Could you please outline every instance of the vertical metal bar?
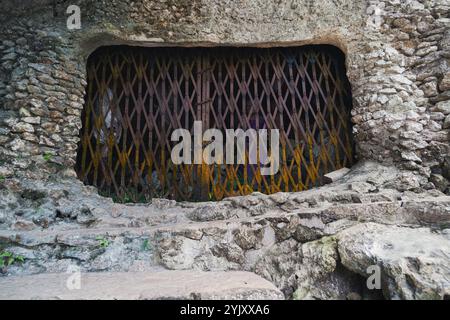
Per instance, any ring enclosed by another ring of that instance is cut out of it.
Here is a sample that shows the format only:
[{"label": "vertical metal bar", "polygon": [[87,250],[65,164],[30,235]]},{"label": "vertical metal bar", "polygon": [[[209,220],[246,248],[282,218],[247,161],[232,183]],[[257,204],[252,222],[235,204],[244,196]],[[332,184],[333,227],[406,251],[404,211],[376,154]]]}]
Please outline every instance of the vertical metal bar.
[{"label": "vertical metal bar", "polygon": [[124,83],[125,97],[125,102],[124,115],[122,121],[122,125],[124,129],[124,137],[122,142],[122,146],[120,159],[121,167],[120,184],[121,194],[119,195],[123,200],[127,194],[127,190],[128,185],[126,182],[126,167],[128,160],[128,148],[127,144],[128,138],[128,130],[127,119],[129,115],[130,107],[129,105],[130,95],[131,66],[127,60],[125,64],[126,66],[126,83]]},{"label": "vertical metal bar", "polygon": [[[316,107],[313,111],[316,115],[320,113],[320,102],[319,83],[316,70],[318,62],[317,55],[316,57],[312,51],[311,54],[313,56],[314,62],[312,66],[313,89],[313,92],[315,96],[315,103]],[[320,165],[320,153],[317,159],[317,164],[314,153],[312,158],[310,160],[314,169],[315,177],[316,179],[315,184],[316,186],[320,178],[318,174],[318,170]],[[313,127],[313,131],[311,134],[311,140],[315,143],[314,130],[317,126],[319,131],[321,129],[321,125],[319,122],[321,117],[315,117],[316,121]]]},{"label": "vertical metal bar", "polygon": [[[214,70],[211,71],[213,77],[216,77],[216,83],[218,83],[218,87],[215,88],[216,94],[217,106],[217,110],[214,110],[217,112],[218,122],[216,125],[217,129],[221,130],[221,132],[224,132],[222,126],[224,119],[223,120],[222,101],[222,91],[221,87],[222,79],[221,81],[222,71],[222,65],[219,56],[216,59],[216,65],[218,70],[218,74],[214,76]],[[222,198],[225,192],[226,188],[226,177],[224,177],[224,181],[222,181],[222,170],[225,166],[224,162],[218,166],[217,175],[218,186],[215,190],[214,197],[218,199]],[[211,107],[214,108],[214,101],[211,102]],[[225,149],[222,155],[224,156],[226,152],[225,153]]]},{"label": "vertical metal bar", "polygon": [[[197,103],[195,112],[196,116],[195,120],[202,121],[202,100],[203,96],[202,87],[202,67],[203,59],[200,54],[196,56],[196,86],[197,94],[196,92],[197,99]],[[196,200],[201,199],[202,193],[202,188],[201,184],[195,182],[201,181],[202,177],[202,164],[196,164],[195,166],[196,170],[196,174],[194,178],[194,185],[192,186],[194,190],[194,196]],[[194,160],[198,151],[199,150],[194,150]]]},{"label": "vertical metal bar", "polygon": [[[239,90],[241,94],[241,111],[244,122],[241,127],[245,130],[250,129],[249,124],[247,105],[247,95],[245,86],[246,72],[245,63],[246,57],[242,57],[240,63],[241,61],[241,76],[240,83]],[[243,167],[244,168],[243,185],[243,189],[245,194],[250,193],[248,181],[249,160],[247,149],[244,145],[245,163]],[[239,64],[239,58],[238,61]]]},{"label": "vertical metal bar", "polygon": [[[203,58],[202,81],[202,116],[203,130],[207,129],[209,125],[209,76],[209,60],[208,53],[204,50]],[[201,184],[202,189],[201,194],[202,200],[207,200],[209,197],[209,169],[208,165],[204,162],[202,156],[202,162],[201,169],[202,167]]]},{"label": "vertical metal bar", "polygon": [[153,182],[153,165],[155,160],[154,153],[153,135],[154,127],[153,119],[154,111],[154,69],[155,65],[154,56],[149,56],[149,61],[149,83],[147,89],[149,93],[149,103],[147,112],[148,118],[146,119],[148,128],[147,157],[147,180],[150,184],[150,193],[152,197],[155,193],[155,186]]},{"label": "vertical metal bar", "polygon": [[[111,191],[111,187],[114,183],[114,178],[112,170],[113,164],[113,153],[114,147],[117,142],[115,138],[115,130],[110,126],[108,143],[108,147],[107,162],[105,171],[108,190]],[[113,84],[112,85],[112,97],[110,105],[111,123],[116,123],[117,115],[116,99],[117,99],[116,93],[117,87],[117,73],[116,68],[112,60],[113,56],[110,54],[108,57],[108,61],[111,67],[112,79]]]},{"label": "vertical metal bar", "polygon": [[[175,119],[175,123],[173,125],[173,129],[177,129],[176,125],[178,117],[178,97],[176,89],[178,85],[178,57],[176,51],[173,60],[172,58],[173,68],[172,94],[173,104],[173,110],[168,110],[173,114]],[[173,171],[172,176],[172,190],[173,188],[172,194],[177,197],[182,196],[182,195],[178,190],[178,186],[177,179],[180,178],[182,179],[182,174],[180,171],[180,177],[178,177],[178,166],[169,160],[170,165]]]},{"label": "vertical metal bar", "polygon": [[[284,117],[283,98],[282,85],[281,80],[283,71],[282,64],[280,60],[280,52],[276,52],[276,57],[275,66],[276,70],[277,90],[277,98],[278,120],[278,127],[282,132],[281,146],[282,154],[282,159],[280,168],[282,171],[281,173],[282,177],[281,181],[284,182],[284,191],[287,192],[289,191],[289,184],[287,174],[287,157],[286,153],[287,141],[286,142],[287,137],[284,131],[285,128],[284,123]],[[282,187],[283,183],[279,186]]]},{"label": "vertical metal bar", "polygon": [[[258,77],[257,73],[259,72],[258,63],[258,58],[256,52],[254,52],[252,57],[253,63],[251,64],[253,84],[253,91],[254,103],[252,106],[256,113],[256,127],[259,131],[259,129],[264,129],[264,124],[260,123],[260,115],[261,109],[259,93],[258,86]],[[261,147],[258,140],[257,157],[257,163],[255,177],[258,191],[262,191],[261,165],[261,161],[264,159],[260,159],[260,153],[259,151]],[[268,150],[268,146],[265,146],[266,150]]]},{"label": "vertical metal bar", "polygon": [[161,91],[159,94],[159,106],[161,114],[160,131],[160,142],[159,140],[160,148],[160,165],[161,177],[160,181],[162,188],[164,194],[169,187],[167,184],[167,178],[168,174],[167,167],[166,151],[166,147],[165,143],[167,135],[167,127],[166,129],[167,121],[166,116],[168,111],[168,107],[166,97],[166,93],[167,71],[168,73],[167,67],[169,62],[167,61],[168,57],[164,56],[161,60]]},{"label": "vertical metal bar", "polygon": [[[189,123],[190,115],[190,111],[192,108],[191,98],[193,89],[190,89],[190,85],[192,74],[192,65],[193,64],[189,65],[190,62],[186,56],[186,60],[182,59],[184,78],[184,104],[185,102],[184,109],[184,128],[190,130],[190,121]],[[190,182],[190,187],[194,186],[194,179],[193,164],[182,164],[183,168],[187,174],[186,184]],[[194,193],[193,191],[189,192],[186,190],[187,197],[192,197]],[[194,88],[194,84],[191,84],[191,87]]]},{"label": "vertical metal bar", "polygon": [[[270,57],[271,51],[268,51],[266,56],[265,57],[264,65],[265,69],[265,91],[264,89],[266,96],[266,111],[267,115],[272,113],[271,106],[271,99],[270,80],[271,82],[269,70]],[[270,189],[266,191],[270,194],[276,192],[275,182],[275,178],[274,175],[270,175]],[[270,125],[268,125],[268,129],[277,129],[273,127],[275,124],[270,122]],[[274,76],[273,74],[272,77]]]},{"label": "vertical metal bar", "polygon": [[[308,94],[306,89],[307,81],[306,76],[309,57],[308,53],[303,53],[300,58],[301,64],[301,70],[303,71],[302,76],[302,94],[303,104],[305,107],[305,112],[306,136],[304,137],[305,143],[305,151],[309,153],[309,157],[311,157],[310,138],[311,131],[310,124],[310,111]],[[305,181],[305,185],[308,185],[308,181],[311,181],[314,177],[311,176],[310,163],[304,163],[304,166],[307,172],[307,176]]]},{"label": "vertical metal bar", "polygon": [[301,144],[299,136],[300,132],[298,121],[298,116],[294,86],[295,86],[293,67],[293,65],[295,62],[293,53],[289,52],[289,58],[293,60],[288,62],[289,84],[289,93],[291,100],[291,105],[294,116],[294,122],[291,124],[294,135],[294,140],[295,144],[293,147],[293,156],[297,169],[297,181],[293,186],[295,191],[297,191],[302,187],[298,180],[301,175],[300,160]]}]

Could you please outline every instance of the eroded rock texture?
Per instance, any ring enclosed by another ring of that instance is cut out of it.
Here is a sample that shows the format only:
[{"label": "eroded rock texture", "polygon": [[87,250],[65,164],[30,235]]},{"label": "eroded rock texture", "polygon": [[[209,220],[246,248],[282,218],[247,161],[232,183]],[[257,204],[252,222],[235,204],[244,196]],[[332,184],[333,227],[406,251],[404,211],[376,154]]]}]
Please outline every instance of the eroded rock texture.
[{"label": "eroded rock texture", "polygon": [[383,225],[370,223],[356,225],[340,233],[338,249],[342,264],[350,270],[363,275],[367,273],[367,267],[371,265],[377,265],[381,268],[383,283],[383,290],[386,296],[392,299],[442,299],[449,296],[450,288],[448,281],[450,270],[449,260],[450,256],[450,247],[448,230],[441,232],[427,228],[399,227],[387,227]]},{"label": "eroded rock texture", "polygon": [[[424,193],[417,193],[387,188],[397,179],[405,179],[401,171],[371,163],[362,163],[333,184],[301,193],[255,194],[249,196],[231,198],[218,203],[181,203],[157,198],[149,205],[128,205],[116,204],[95,194],[95,190],[82,193],[84,186],[58,184],[60,192],[65,195],[64,203],[72,203],[63,211],[53,192],[45,192],[41,185],[26,184],[26,188],[4,189],[3,206],[18,207],[27,212],[36,209],[27,197],[39,198],[37,203],[45,204],[47,210],[39,218],[48,220],[46,224],[38,224],[33,214],[16,215],[14,209],[8,211],[0,232],[0,241],[3,249],[22,259],[2,269],[5,277],[46,273],[64,273],[74,265],[84,272],[157,272],[162,270],[227,271],[251,271],[268,280],[281,289],[286,298],[307,299],[425,299],[430,298],[441,299],[448,296],[450,198],[435,190]],[[367,268],[374,265],[381,269],[381,290],[368,290],[365,279],[370,276]]]},{"label": "eroded rock texture", "polygon": [[[278,1],[264,0],[224,1],[220,0],[170,1],[154,0],[112,1],[77,0],[63,1],[3,1],[4,9],[0,14],[0,249],[13,256],[13,261],[2,266],[2,276],[63,272],[75,264],[84,272],[154,271],[163,269],[215,271],[243,270],[254,272],[275,284],[288,298],[309,299],[443,299],[449,296],[450,144],[450,74],[449,68],[450,48],[449,5],[447,0],[393,1],[389,0],[329,1]],[[352,86],[353,105],[352,118],[358,165],[332,185],[300,193],[258,194],[227,199],[218,203],[179,203],[157,198],[147,205],[120,205],[100,196],[77,180],[74,170],[86,85],[86,63],[88,55],[101,45],[141,45],[243,45],[266,46],[278,45],[329,44],[339,47],[346,55],[347,75]],[[80,5],[82,14],[82,30],[66,29],[65,9],[70,4]],[[381,270],[382,290],[367,290],[367,268],[376,264]]]},{"label": "eroded rock texture", "polygon": [[[6,178],[23,175],[36,178],[47,178],[52,174],[74,175],[72,168],[75,161],[86,85],[86,63],[88,55],[100,46],[117,44],[150,45],[178,44],[239,45],[267,46],[274,45],[331,44],[341,49],[346,55],[347,75],[352,86],[354,138],[358,158],[374,160],[406,169],[416,176],[415,188],[419,190],[436,188],[444,192],[448,191],[449,152],[449,39],[448,4],[444,1],[293,1],[251,0],[238,2],[232,1],[183,1],[173,2],[152,0],[99,2],[91,0],[60,1],[55,5],[50,1],[25,1],[19,5],[14,1],[3,1],[10,10],[4,10],[0,17],[1,23],[0,118],[2,125],[0,133],[1,154],[0,175]],[[69,3],[80,5],[82,26],[80,30],[67,30],[65,11]]]}]

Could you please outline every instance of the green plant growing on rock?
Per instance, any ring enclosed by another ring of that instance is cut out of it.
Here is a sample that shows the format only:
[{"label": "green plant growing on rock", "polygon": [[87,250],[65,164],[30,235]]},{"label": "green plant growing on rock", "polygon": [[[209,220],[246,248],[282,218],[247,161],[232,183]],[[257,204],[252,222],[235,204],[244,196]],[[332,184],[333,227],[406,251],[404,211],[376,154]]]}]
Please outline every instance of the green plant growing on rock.
[{"label": "green plant growing on rock", "polygon": [[48,162],[52,159],[53,155],[53,154],[49,152],[45,152],[43,155],[43,159],[47,162]]},{"label": "green plant growing on rock", "polygon": [[0,176],[0,183],[1,183],[5,181],[5,177],[1,175]]},{"label": "green plant growing on rock", "polygon": [[105,238],[101,236],[97,236],[96,239],[98,241],[98,245],[102,248],[107,248],[109,245],[109,241]]},{"label": "green plant growing on rock", "polygon": [[151,245],[149,241],[149,239],[145,239],[142,244],[142,250],[145,251],[149,251],[151,249]]},{"label": "green plant growing on rock", "polygon": [[133,202],[132,198],[130,194],[125,194],[122,200],[124,204],[125,203],[128,203]]},{"label": "green plant growing on rock", "polygon": [[16,255],[8,251],[1,251],[0,254],[0,268],[4,268],[17,263],[23,263],[25,259],[24,257],[20,255]]}]

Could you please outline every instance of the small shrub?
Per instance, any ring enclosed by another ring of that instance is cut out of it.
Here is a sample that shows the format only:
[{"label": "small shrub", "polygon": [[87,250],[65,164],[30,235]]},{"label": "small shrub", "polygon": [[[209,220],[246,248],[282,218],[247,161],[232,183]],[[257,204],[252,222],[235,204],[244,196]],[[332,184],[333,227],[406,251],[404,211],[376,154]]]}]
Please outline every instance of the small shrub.
[{"label": "small shrub", "polygon": [[53,155],[53,154],[49,152],[45,152],[43,155],[43,159],[47,162],[48,162],[52,159]]},{"label": "small shrub", "polygon": [[107,248],[109,245],[109,241],[103,237],[99,236],[97,237],[96,238],[97,242],[98,240],[98,245],[103,248]]},{"label": "small shrub", "polygon": [[1,251],[0,254],[0,268],[2,268],[7,267],[16,263],[23,263],[25,259],[24,257],[20,255],[16,255],[8,251]]}]

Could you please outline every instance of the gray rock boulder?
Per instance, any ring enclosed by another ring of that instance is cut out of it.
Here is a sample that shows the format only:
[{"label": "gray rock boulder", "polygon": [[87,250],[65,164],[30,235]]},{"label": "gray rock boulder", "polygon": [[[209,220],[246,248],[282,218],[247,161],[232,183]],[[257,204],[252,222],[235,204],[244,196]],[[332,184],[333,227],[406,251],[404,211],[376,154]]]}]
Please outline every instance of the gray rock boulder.
[{"label": "gray rock boulder", "polygon": [[448,229],[441,232],[432,230],[428,228],[415,228],[395,226],[389,226],[373,223],[366,223],[356,225],[339,233],[337,237],[338,241],[338,250],[341,262],[346,268],[368,278],[367,267],[374,265],[380,266],[381,275],[381,284],[384,296],[390,299],[447,299],[450,295],[450,233]]}]

